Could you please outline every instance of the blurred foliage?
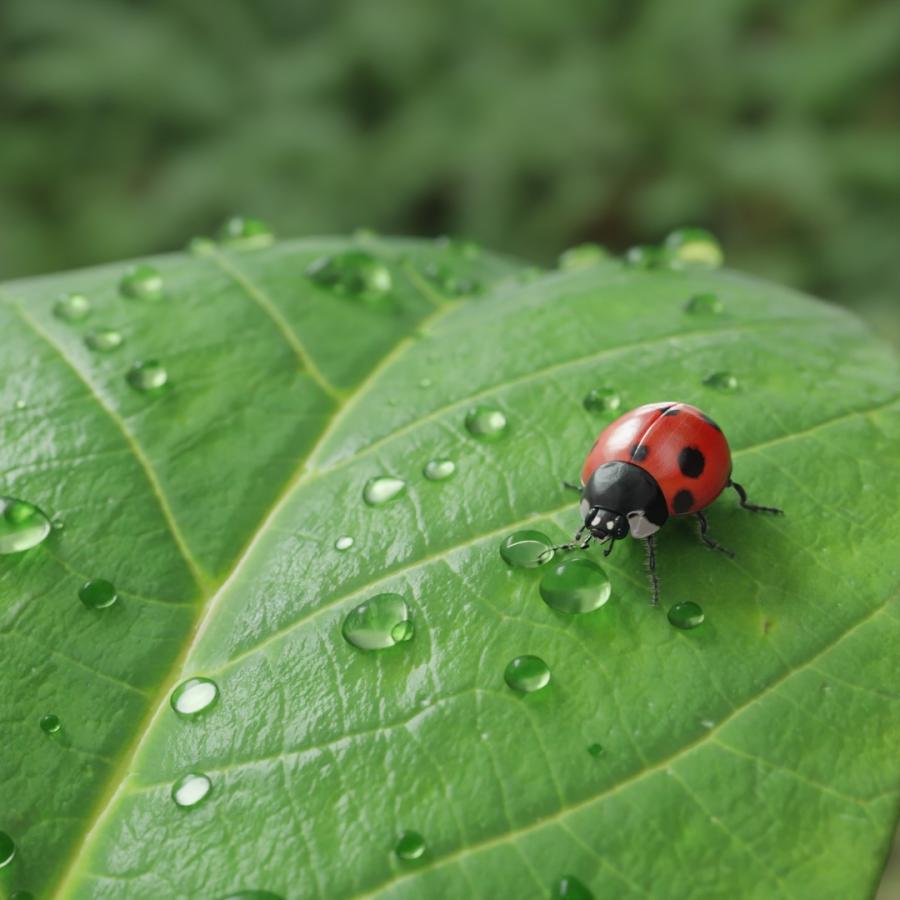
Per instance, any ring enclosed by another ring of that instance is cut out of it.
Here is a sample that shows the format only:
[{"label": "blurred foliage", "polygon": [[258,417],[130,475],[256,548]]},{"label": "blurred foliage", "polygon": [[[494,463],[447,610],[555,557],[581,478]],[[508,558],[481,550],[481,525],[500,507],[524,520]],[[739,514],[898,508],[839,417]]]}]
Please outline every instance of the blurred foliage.
[{"label": "blurred foliage", "polygon": [[595,239],[616,248],[658,238],[675,224],[708,225],[721,236],[733,264],[855,306],[899,334],[897,242],[900,224],[900,4],[847,0],[787,4],[776,0],[654,0],[616,3],[474,0],[443,4],[426,0],[340,0],[314,4],[272,0],[120,2],[109,0],[8,0],[0,10],[0,190],[0,274],[5,277],[80,265],[178,246],[237,210],[266,217],[284,234],[343,232],[360,225],[413,234],[466,233],[498,248],[548,263],[565,245]]}]

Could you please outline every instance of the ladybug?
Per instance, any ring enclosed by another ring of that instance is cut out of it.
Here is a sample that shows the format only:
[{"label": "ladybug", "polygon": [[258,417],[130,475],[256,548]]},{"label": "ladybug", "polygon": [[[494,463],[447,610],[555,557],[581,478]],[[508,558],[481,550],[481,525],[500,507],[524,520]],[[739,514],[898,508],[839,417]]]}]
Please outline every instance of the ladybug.
[{"label": "ladybug", "polygon": [[708,521],[703,511],[728,487],[734,488],[744,509],[781,514],[781,509],[749,503],[745,489],[731,478],[732,466],[729,445],[719,425],[698,408],[678,401],[646,404],[622,415],[601,432],[585,460],[581,475],[581,514],[584,522],[572,541],[557,549],[586,549],[593,540],[607,545],[603,556],[609,556],[616,542],[628,536],[645,541],[654,607],[659,604],[659,589],[656,571],[655,535],[671,516],[697,518],[700,539],[708,548],[734,556],[708,534]]}]

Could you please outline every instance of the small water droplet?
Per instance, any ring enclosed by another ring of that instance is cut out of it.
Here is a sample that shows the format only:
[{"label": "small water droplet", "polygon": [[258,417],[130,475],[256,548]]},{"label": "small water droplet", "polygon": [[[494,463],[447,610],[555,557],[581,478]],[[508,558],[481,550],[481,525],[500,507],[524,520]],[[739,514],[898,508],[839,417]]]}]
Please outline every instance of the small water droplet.
[{"label": "small water droplet", "polygon": [[12,862],[16,852],[16,847],[14,841],[6,832],[0,831],[0,870]]},{"label": "small water droplet", "polygon": [[413,625],[410,618],[410,610],[403,597],[394,593],[381,593],[370,598],[350,611],[345,617],[342,627],[343,636],[351,644],[361,649],[368,650],[384,649],[409,640],[412,636]]},{"label": "small water droplet", "polygon": [[714,315],[723,312],[723,305],[721,301],[714,293],[707,292],[693,295],[686,303],[684,308],[686,312],[691,314],[706,315]]},{"label": "small water droplet", "polygon": [[543,576],[540,585],[540,595],[550,607],[565,613],[588,613],[601,607],[609,600],[611,593],[611,584],[604,570],[591,560],[584,557],[566,559],[556,565]]},{"label": "small water droplet", "polygon": [[396,498],[405,492],[407,483],[398,477],[387,475],[372,477],[366,483],[363,490],[363,499],[369,506],[381,506]]},{"label": "small water droplet", "polygon": [[392,287],[392,278],[390,270],[382,261],[361,250],[350,250],[341,253],[316,259],[306,270],[307,277],[320,286],[327,287],[335,293],[368,301],[374,301],[386,296]]},{"label": "small water droplet", "polygon": [[226,221],[221,229],[220,235],[222,243],[230,247],[238,249],[257,249],[269,246],[274,242],[274,234],[269,225],[260,219],[240,216],[234,216]]},{"label": "small water droplet", "polygon": [[558,265],[560,270],[569,271],[592,267],[607,259],[609,255],[607,250],[601,245],[594,243],[584,243],[567,249],[559,256]]},{"label": "small water droplet", "polygon": [[472,435],[482,441],[492,442],[501,439],[507,430],[507,419],[504,413],[496,407],[485,405],[479,405],[469,410],[465,419],[465,426]]},{"label": "small water droplet", "polygon": [[424,466],[423,471],[424,476],[429,480],[434,481],[441,481],[449,478],[456,472],[456,465],[452,460],[444,458],[431,460]]},{"label": "small water droplet", "polygon": [[191,238],[187,246],[187,252],[192,256],[200,258],[210,256],[214,254],[216,250],[216,244],[214,240],[206,236],[196,236]]},{"label": "small water droplet", "polygon": [[521,530],[508,535],[501,544],[499,551],[502,558],[507,564],[515,568],[536,568],[549,563],[553,558],[555,552],[553,542],[544,534],[535,530]]},{"label": "small water droplet", "polygon": [[58,513],[52,517],[51,521],[51,525],[52,529],[58,531],[64,529],[65,525],[63,520]]},{"label": "small water droplet", "polygon": [[672,606],[668,612],[668,620],[674,626],[680,629],[688,630],[698,627],[704,620],[704,614],[702,608],[696,603],[692,601],[683,601]]},{"label": "small water droplet", "polygon": [[177,686],[170,697],[170,703],[174,711],[179,715],[185,718],[192,718],[204,712],[217,702],[219,691],[215,682],[208,678],[202,677],[195,677],[186,680]]},{"label": "small water droplet", "polygon": [[576,877],[571,875],[564,876],[555,884],[551,893],[551,900],[594,900],[594,896],[588,887]]},{"label": "small water droplet", "polygon": [[419,388],[426,389],[432,386],[432,379],[425,377],[427,378],[422,378],[419,382]]},{"label": "small water droplet", "polygon": [[158,269],[148,264],[138,264],[127,271],[122,278],[119,285],[120,293],[125,297],[133,299],[156,299],[162,296],[163,290],[163,279]]},{"label": "small water droplet", "polygon": [[54,714],[46,714],[40,718],[39,724],[42,731],[50,735],[58,733],[61,728],[61,722],[58,716]]},{"label": "small water droplet", "polygon": [[714,720],[708,719],[701,719],[700,723],[702,727],[708,730],[712,729],[715,725]]},{"label": "small water droplet", "polygon": [[47,536],[51,529],[50,520],[41,510],[29,502],[9,497],[0,496],[0,555],[22,552],[40,544]]},{"label": "small water droplet", "polygon": [[86,581],[79,590],[78,595],[83,604],[90,609],[106,609],[117,602],[118,596],[115,587],[110,581],[103,579],[94,579]]},{"label": "small water droplet", "polygon": [[674,231],[667,236],[664,247],[669,252],[670,264],[675,266],[688,265],[694,265],[715,268],[721,266],[723,259],[723,254],[721,246],[715,237],[706,229],[698,228],[683,228]]},{"label": "small water droplet", "polygon": [[609,387],[597,387],[590,390],[583,399],[582,404],[585,409],[591,412],[608,412],[618,410],[621,404],[621,399],[618,393],[613,389]]},{"label": "small water droplet", "polygon": [[525,655],[514,658],[507,666],[504,673],[504,679],[509,687],[519,692],[530,693],[538,691],[545,687],[550,681],[551,676],[549,668],[542,658],[532,655]]},{"label": "small water droplet", "polygon": [[72,322],[83,320],[91,313],[91,305],[87,297],[79,293],[62,294],[53,305],[53,312],[56,317],[62,320]]},{"label": "small water droplet", "polygon": [[588,746],[587,750],[590,755],[596,758],[601,756],[604,752],[604,747],[599,743],[593,743]]},{"label": "small water droplet", "polygon": [[722,371],[713,373],[703,379],[703,384],[708,387],[723,391],[732,391],[737,389],[739,383],[736,377],[731,373]]},{"label": "small water droplet", "polygon": [[422,275],[446,296],[455,297],[477,294],[482,290],[482,286],[476,279],[455,270],[452,266],[436,261],[430,261],[422,266],[421,271]]},{"label": "small water droplet", "polygon": [[443,235],[435,239],[435,245],[443,249],[449,253],[455,255],[468,259],[476,259],[482,254],[482,249],[478,242],[469,238],[454,237]]},{"label": "small water droplet", "polygon": [[108,328],[101,328],[93,331],[85,336],[85,342],[89,349],[99,352],[109,352],[116,349],[122,345],[123,341],[123,337],[119,331]]},{"label": "small water droplet", "polygon": [[395,853],[400,859],[407,860],[412,860],[419,859],[424,853],[426,849],[426,845],[424,837],[418,832],[410,830],[406,830],[400,836],[395,846]]},{"label": "small water droplet", "polygon": [[353,537],[345,535],[337,538],[334,544],[335,549],[341,551],[345,551],[351,548],[354,543]]},{"label": "small water droplet", "polygon": [[14,408],[17,410],[21,410],[27,408],[27,402],[23,399],[17,399],[14,404]]},{"label": "small water droplet", "polygon": [[182,808],[191,808],[202,802],[210,793],[212,786],[211,780],[205,774],[190,772],[178,779],[173,786],[171,794],[176,805]]},{"label": "small water droplet", "polygon": [[126,379],[131,386],[142,392],[156,392],[163,388],[168,380],[168,375],[164,367],[157,360],[148,360],[134,363],[126,375]]},{"label": "small water droplet", "polygon": [[625,258],[625,264],[633,268],[648,269],[659,267],[665,261],[666,255],[662,249],[658,247],[650,245],[638,245],[630,248],[626,251]]}]

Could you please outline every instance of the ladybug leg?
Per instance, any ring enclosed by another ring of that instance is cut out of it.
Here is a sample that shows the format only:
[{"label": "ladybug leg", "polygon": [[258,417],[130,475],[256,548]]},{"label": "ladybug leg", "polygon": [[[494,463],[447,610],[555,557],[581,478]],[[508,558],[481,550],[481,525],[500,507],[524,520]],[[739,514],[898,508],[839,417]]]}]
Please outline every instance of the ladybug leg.
[{"label": "ladybug leg", "polygon": [[651,589],[652,594],[651,599],[651,606],[655,607],[659,606],[659,585],[656,568],[655,535],[650,535],[644,539],[647,554],[647,566],[650,579]]},{"label": "ladybug leg", "polygon": [[743,486],[729,479],[728,486],[734,488],[738,495],[740,500],[740,504],[742,508],[757,512],[761,511],[776,514],[784,514],[780,508],[766,506],[749,503],[747,498],[747,494]]},{"label": "ladybug leg", "polygon": [[695,515],[699,525],[699,535],[701,540],[708,548],[722,552],[733,559],[735,555],[734,552],[718,543],[715,539],[708,535],[708,521],[704,513],[698,511]]},{"label": "ladybug leg", "polygon": [[583,487],[567,480],[563,480],[562,484],[564,488],[582,493]]}]

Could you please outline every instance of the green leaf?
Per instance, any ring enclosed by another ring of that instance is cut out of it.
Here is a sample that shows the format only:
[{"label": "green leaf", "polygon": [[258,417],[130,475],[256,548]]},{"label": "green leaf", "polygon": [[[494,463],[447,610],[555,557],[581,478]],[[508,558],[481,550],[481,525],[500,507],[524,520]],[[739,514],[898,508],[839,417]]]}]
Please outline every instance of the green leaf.
[{"label": "green leaf", "polygon": [[[395,283],[389,308],[353,300],[304,279],[308,263],[342,244],[302,242],[239,255],[160,260],[167,296],[155,301],[117,298],[118,267],[10,285],[0,311],[4,340],[2,491],[61,515],[66,526],[23,555],[0,557],[0,672],[4,673],[1,825],[20,850],[0,876],[9,888],[85,898],[218,897],[240,889],[265,889],[284,896],[547,897],[564,876],[590,886],[595,896],[852,897],[873,890],[898,807],[900,711],[894,652],[900,634],[896,548],[900,528],[897,363],[851,316],[794,293],[729,272],[628,270],[613,262],[529,281],[510,279],[471,301],[447,303],[419,273],[439,272],[486,283],[512,274],[512,265],[454,247],[373,242],[369,251],[388,259]],[[542,569],[509,569],[497,551],[509,532],[531,528],[565,540],[579,524],[577,498],[561,484],[576,477],[595,434],[618,414],[582,406],[594,388],[614,388],[624,408],[666,398],[695,403],[721,423],[733,447],[735,476],[757,501],[785,507],[784,519],[749,514],[725,496],[709,511],[713,534],[738,557],[707,553],[686,521],[668,524],[657,546],[664,609],[650,609],[640,546],[625,540],[608,559],[589,551],[609,574],[614,595],[601,609],[579,616],[552,611],[539,597]],[[360,603],[386,591],[405,598],[414,637],[386,650],[362,651],[342,638],[343,617]],[[173,688],[189,677],[211,677],[220,688],[217,702],[196,719],[179,718],[168,703]],[[545,659],[553,673],[548,687],[522,696],[503,681],[507,663],[527,654]],[[170,384],[158,392],[138,393],[123,379],[131,361],[152,356],[168,369]],[[212,792],[193,809],[175,806],[171,786],[189,771],[208,775]],[[76,594],[87,577],[113,580],[122,598],[108,609],[86,609]],[[502,411],[508,427],[486,441],[465,428],[466,413],[481,404]],[[50,312],[60,290],[83,292],[95,307],[85,321],[63,322]],[[363,503],[366,482],[382,474],[404,478],[407,488],[384,506]],[[118,327],[127,341],[109,354],[87,351],[81,338],[95,323]],[[665,607],[690,599],[704,607],[705,623],[687,632],[670,626]],[[457,464],[448,479],[426,479],[422,468],[436,458]],[[38,724],[47,712],[61,717],[61,731],[47,735]],[[720,298],[717,306],[687,301],[708,292]]]}]

